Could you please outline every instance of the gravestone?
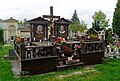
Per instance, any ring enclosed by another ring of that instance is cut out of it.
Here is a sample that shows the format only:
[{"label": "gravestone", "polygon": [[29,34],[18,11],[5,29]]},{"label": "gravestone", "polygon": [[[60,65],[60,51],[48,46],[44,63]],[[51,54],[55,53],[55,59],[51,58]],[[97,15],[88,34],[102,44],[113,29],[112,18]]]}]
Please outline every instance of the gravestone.
[{"label": "gravestone", "polygon": [[30,29],[31,35],[31,39],[32,43],[34,40],[36,42],[48,39],[48,27],[49,21],[46,20],[40,17],[27,21],[30,23],[31,28]]},{"label": "gravestone", "polygon": [[68,31],[69,33],[69,27],[70,21],[67,20],[63,18],[61,18],[55,21],[55,36],[57,37],[61,37],[67,39],[67,38],[69,35]]},{"label": "gravestone", "polygon": [[[34,42],[42,41],[42,40],[50,38],[51,41],[53,36],[56,37],[61,37],[67,39],[67,38],[69,35],[68,31],[69,27],[68,29],[70,23],[71,22],[63,18],[60,18],[60,16],[54,16],[53,13],[53,8],[51,5],[50,10],[50,15],[43,15],[43,18],[39,17],[28,21],[30,23],[31,29],[30,27],[31,32],[30,30],[31,34],[31,41],[36,41]],[[48,37],[48,24],[50,24],[50,34]]]},{"label": "gravestone", "polygon": [[17,57],[13,49],[11,49],[10,48],[8,57],[11,58],[16,58]]}]

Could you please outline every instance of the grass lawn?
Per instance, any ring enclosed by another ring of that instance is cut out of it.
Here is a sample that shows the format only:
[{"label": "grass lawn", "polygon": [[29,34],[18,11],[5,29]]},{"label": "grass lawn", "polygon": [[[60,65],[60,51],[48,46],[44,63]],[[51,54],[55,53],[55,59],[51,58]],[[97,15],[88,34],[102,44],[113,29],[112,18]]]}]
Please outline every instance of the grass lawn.
[{"label": "grass lawn", "polygon": [[[11,70],[11,67],[10,60],[8,60],[0,59],[0,81],[120,81],[120,60],[118,59],[114,59],[109,61],[109,62],[103,64],[95,65],[97,66],[83,67],[84,68],[79,67],[71,69],[62,70],[54,72],[50,72],[50,73],[43,74],[32,76],[28,76],[17,78],[15,78]],[[1,49],[6,51],[0,52],[0,56],[4,56],[3,52],[5,55],[9,48],[8,49],[8,46],[6,50],[6,46]],[[11,49],[11,46],[10,47]]]},{"label": "grass lawn", "polygon": [[4,57],[4,55],[8,54],[8,50],[13,48],[13,44],[6,44],[2,46],[2,49],[0,49],[0,58]]}]

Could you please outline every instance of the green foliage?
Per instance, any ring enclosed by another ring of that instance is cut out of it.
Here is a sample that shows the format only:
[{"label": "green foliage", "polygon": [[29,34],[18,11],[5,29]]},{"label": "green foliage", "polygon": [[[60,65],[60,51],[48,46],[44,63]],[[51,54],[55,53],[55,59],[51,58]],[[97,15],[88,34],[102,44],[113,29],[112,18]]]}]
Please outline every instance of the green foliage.
[{"label": "green foliage", "polygon": [[106,14],[104,14],[100,9],[99,12],[95,12],[93,16],[92,17],[93,21],[93,25],[95,25],[92,27],[96,27],[96,23],[97,25],[96,21],[97,21],[101,22],[99,23],[99,27],[104,28],[105,28],[109,26],[108,23],[109,23],[109,19],[106,19]]},{"label": "green foliage", "polygon": [[80,23],[78,30],[78,31],[83,32],[87,29],[87,23],[86,25],[85,21],[82,20]]},{"label": "green foliage", "polygon": [[97,38],[98,34],[98,32],[93,28],[89,28],[91,29],[88,29],[87,33],[90,37],[95,38]]},{"label": "green foliage", "polygon": [[77,32],[78,30],[78,24],[71,23],[69,26],[70,28],[73,32]]},{"label": "green foliage", "polygon": [[17,23],[22,26],[23,24],[24,26],[24,22],[20,21]]},{"label": "green foliage", "polygon": [[27,25],[25,24],[29,24],[27,21],[26,17],[23,21],[19,21],[18,24],[22,26]]},{"label": "green foliage", "polygon": [[115,32],[120,35],[120,0],[118,0],[115,10],[113,17],[112,28],[113,26],[113,32]]},{"label": "green foliage", "polygon": [[80,21],[77,14],[76,10],[75,10],[72,17],[71,21],[72,23],[70,25],[70,29],[74,32],[81,31],[79,32],[84,32],[87,28],[87,23],[86,25],[85,21],[82,20],[80,23]]},{"label": "green foliage", "polygon": [[0,58],[7,54],[8,54],[9,49],[13,49],[13,44],[7,44],[3,45],[1,50],[0,51]]},{"label": "green foliage", "polygon": [[81,31],[79,32],[84,32],[87,28],[87,24],[83,21],[81,21],[80,24],[71,23],[69,26],[72,31],[74,32]]},{"label": "green foliage", "polygon": [[106,38],[107,41],[112,43],[113,41],[114,43],[114,40],[111,35],[107,35],[109,36]]},{"label": "green foliage", "polygon": [[108,57],[104,58],[103,57],[102,62],[105,63],[115,62],[116,59]]},{"label": "green foliage", "polygon": [[106,30],[105,38],[107,41],[112,43],[114,40],[112,37],[112,29],[110,28]]}]

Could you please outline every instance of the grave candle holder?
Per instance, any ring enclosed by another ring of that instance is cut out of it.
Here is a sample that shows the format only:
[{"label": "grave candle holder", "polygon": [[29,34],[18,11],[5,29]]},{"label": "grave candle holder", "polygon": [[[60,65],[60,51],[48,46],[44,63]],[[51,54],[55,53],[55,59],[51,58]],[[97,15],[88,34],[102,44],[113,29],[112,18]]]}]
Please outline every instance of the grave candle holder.
[{"label": "grave candle holder", "polygon": [[69,38],[71,37],[67,36],[67,40],[71,39]]},{"label": "grave candle holder", "polygon": [[35,41],[35,36],[33,40]]},{"label": "grave candle holder", "polygon": [[21,41],[21,43],[24,43],[24,38],[22,36]]},{"label": "grave candle holder", "polygon": [[47,40],[45,36],[44,41],[46,41]]},{"label": "grave candle holder", "polygon": [[41,38],[39,41],[41,42]]},{"label": "grave candle holder", "polygon": [[55,42],[55,36],[52,36],[52,42]]}]

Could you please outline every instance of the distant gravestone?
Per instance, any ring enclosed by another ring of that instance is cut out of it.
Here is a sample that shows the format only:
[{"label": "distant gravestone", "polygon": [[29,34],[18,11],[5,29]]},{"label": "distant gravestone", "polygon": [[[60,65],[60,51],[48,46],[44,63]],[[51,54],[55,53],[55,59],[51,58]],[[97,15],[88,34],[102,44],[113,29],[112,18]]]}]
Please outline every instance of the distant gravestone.
[{"label": "distant gravestone", "polygon": [[10,49],[9,52],[9,56],[7,57],[12,58],[13,58],[17,57],[13,49]]}]

